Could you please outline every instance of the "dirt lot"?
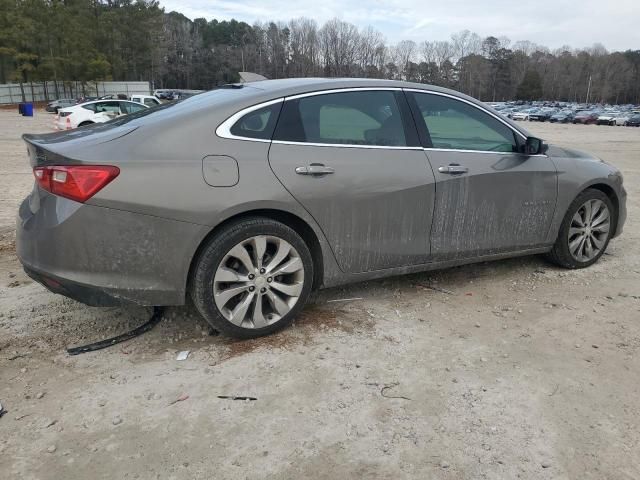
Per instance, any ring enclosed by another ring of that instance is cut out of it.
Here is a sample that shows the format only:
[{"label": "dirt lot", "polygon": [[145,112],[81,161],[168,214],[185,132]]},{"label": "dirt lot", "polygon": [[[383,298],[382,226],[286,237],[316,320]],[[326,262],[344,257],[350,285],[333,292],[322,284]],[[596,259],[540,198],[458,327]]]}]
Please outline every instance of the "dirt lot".
[{"label": "dirt lot", "polygon": [[[21,118],[15,112],[0,111],[0,402],[9,412],[0,419],[0,477],[19,479],[156,478],[168,479],[255,478],[640,479],[640,197],[640,128],[527,124],[535,133],[553,142],[590,151],[618,165],[624,171],[629,198],[629,217],[624,235],[611,243],[607,256],[586,271],[562,271],[535,257],[470,266],[321,291],[292,329],[258,341],[235,342],[211,335],[190,307],[170,309],[158,327],[144,336],[103,351],[70,358],[63,348],[111,336],[139,323],[149,314],[142,308],[93,309],[49,293],[24,276],[14,254],[14,212],[33,185],[20,134],[48,131],[52,117],[38,110],[35,118]],[[219,395],[254,396],[256,401],[220,400]],[[192,352],[186,361],[175,361],[180,350]],[[340,303],[331,300],[357,297],[363,299]]]}]

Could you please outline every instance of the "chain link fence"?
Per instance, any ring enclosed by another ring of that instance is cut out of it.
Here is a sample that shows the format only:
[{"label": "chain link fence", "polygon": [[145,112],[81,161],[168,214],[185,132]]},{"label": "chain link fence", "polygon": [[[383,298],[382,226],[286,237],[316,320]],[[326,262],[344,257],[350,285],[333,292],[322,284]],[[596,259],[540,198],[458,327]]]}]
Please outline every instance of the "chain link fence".
[{"label": "chain link fence", "polygon": [[73,81],[49,81],[49,82],[14,84],[0,84],[0,105],[14,104],[22,102],[37,102],[50,101],[63,98],[76,98],[88,96],[94,96],[98,97],[110,94],[124,94],[128,96],[135,94],[151,94],[150,82],[90,82],[86,83]]}]

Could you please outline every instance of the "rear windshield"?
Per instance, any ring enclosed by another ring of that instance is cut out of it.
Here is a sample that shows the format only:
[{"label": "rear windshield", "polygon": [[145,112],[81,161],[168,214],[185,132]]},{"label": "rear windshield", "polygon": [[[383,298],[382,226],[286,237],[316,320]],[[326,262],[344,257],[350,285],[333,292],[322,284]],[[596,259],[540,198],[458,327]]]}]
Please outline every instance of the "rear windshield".
[{"label": "rear windshield", "polygon": [[241,88],[219,88],[211,91],[198,94],[182,99],[176,100],[150,108],[146,108],[138,112],[119,117],[104,124],[118,126],[127,124],[132,122],[136,123],[141,118],[154,115],[158,117],[169,114],[175,110],[190,110],[200,104],[205,104],[213,108],[218,103],[223,103],[234,98],[237,98],[245,94],[244,90],[253,90],[249,87]]}]

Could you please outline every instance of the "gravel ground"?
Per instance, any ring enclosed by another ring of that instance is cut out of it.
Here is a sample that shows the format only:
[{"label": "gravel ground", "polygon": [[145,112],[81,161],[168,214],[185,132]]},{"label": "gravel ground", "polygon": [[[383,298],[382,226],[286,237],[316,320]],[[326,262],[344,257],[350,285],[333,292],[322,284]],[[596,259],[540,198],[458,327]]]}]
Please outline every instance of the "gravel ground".
[{"label": "gravel ground", "polygon": [[[38,110],[34,118],[23,118],[13,112],[0,110],[0,401],[8,413],[0,419],[0,477],[25,479],[148,478],[174,479],[249,478],[640,479],[640,227],[637,221],[640,205],[640,128],[528,124],[530,130],[554,143],[589,150],[623,169],[629,194],[629,217],[624,235],[612,242],[607,253],[593,268],[564,272],[535,256],[352,285],[320,292],[291,329],[265,339],[238,342],[211,335],[192,307],[170,308],[159,326],[142,337],[102,351],[70,358],[63,348],[111,336],[144,321],[150,311],[140,308],[93,309],[47,292],[24,276],[14,254],[14,216],[18,203],[29,191],[33,182],[20,134],[48,131],[53,117]],[[255,401],[220,399],[219,395],[253,396]],[[191,351],[186,361],[176,361],[178,351]],[[362,298],[346,302],[331,301],[346,298]]]}]

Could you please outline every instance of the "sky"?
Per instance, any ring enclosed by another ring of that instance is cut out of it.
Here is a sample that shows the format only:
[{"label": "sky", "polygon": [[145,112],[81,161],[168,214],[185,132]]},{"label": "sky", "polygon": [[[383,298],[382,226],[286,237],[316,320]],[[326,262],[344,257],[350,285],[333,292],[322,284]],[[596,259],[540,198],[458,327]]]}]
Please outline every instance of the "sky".
[{"label": "sky", "polygon": [[361,27],[372,26],[381,32],[391,44],[402,40],[446,40],[454,33],[467,29],[483,36],[506,36],[513,41],[526,40],[554,49],[566,45],[576,48],[590,47],[596,42],[601,43],[609,50],[640,49],[640,0],[477,0],[367,0],[297,0],[159,0],[166,11],[175,10],[192,19],[200,17],[222,20],[236,19],[252,24],[256,21],[285,21],[300,17],[314,18],[319,24],[336,17]]}]

